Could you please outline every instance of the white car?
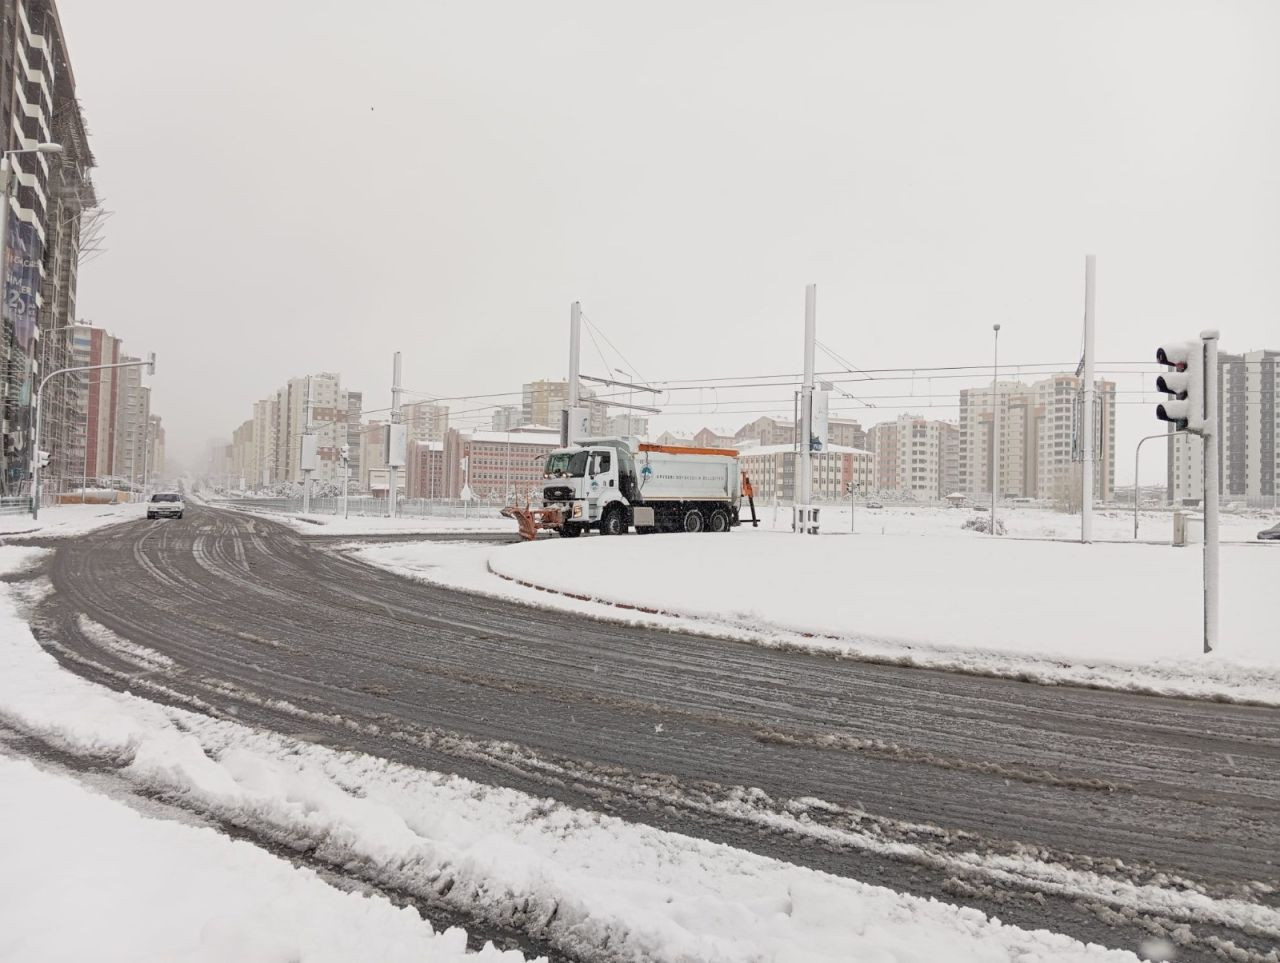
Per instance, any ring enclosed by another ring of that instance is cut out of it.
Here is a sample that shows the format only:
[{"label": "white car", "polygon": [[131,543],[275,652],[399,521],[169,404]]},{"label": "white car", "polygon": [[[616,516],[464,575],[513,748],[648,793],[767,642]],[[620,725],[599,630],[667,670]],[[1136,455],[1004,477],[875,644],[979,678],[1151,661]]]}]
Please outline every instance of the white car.
[{"label": "white car", "polygon": [[181,495],[177,493],[155,493],[147,504],[147,519],[152,520],[163,517],[175,517],[179,519],[183,517],[184,505]]}]

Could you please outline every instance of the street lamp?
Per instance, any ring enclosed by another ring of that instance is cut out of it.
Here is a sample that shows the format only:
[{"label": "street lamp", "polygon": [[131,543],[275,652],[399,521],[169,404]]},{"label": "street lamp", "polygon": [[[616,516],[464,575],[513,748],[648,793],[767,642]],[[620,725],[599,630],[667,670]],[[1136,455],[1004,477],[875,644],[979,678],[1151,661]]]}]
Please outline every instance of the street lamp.
[{"label": "street lamp", "polygon": [[998,336],[1001,326],[998,322],[993,327],[993,417],[992,450],[991,500],[990,523],[990,535],[996,535],[996,514],[999,471],[999,422],[1000,408],[998,384]]},{"label": "street lamp", "polygon": [[58,143],[43,142],[32,148],[5,150],[0,158],[0,196],[3,200],[3,210],[0,219],[0,264],[6,263],[5,256],[7,252],[9,213],[9,200],[13,169],[11,157],[15,155],[32,153],[51,154],[61,154],[64,148]]}]

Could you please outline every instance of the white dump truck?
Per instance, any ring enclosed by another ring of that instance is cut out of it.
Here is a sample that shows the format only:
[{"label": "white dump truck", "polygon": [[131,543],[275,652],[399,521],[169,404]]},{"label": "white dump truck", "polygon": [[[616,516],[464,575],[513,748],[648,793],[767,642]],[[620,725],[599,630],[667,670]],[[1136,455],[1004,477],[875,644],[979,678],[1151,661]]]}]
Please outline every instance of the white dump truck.
[{"label": "white dump truck", "polygon": [[590,529],[609,535],[624,534],[633,528],[638,533],[667,532],[726,532],[740,523],[739,511],[746,483],[748,497],[751,485],[741,474],[736,450],[654,445],[623,438],[595,438],[550,453],[546,461],[542,506],[510,507],[502,513],[517,520],[523,537],[533,539],[540,529],[553,529],[563,537],[575,537]]}]

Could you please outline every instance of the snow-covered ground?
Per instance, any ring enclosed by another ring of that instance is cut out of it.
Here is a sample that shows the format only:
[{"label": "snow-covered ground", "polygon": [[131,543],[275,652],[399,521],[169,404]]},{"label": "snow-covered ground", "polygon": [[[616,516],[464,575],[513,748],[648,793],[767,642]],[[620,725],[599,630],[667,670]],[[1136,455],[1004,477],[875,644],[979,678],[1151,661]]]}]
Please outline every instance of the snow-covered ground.
[{"label": "snow-covered ground", "polygon": [[[899,961],[1135,961],[1132,953],[1087,946],[1064,936],[1006,926],[975,911],[910,896],[545,800],[305,742],[106,689],[65,671],[35,640],[14,607],[14,586],[0,586],[0,720],[110,768],[128,785],[339,865],[358,868],[365,878],[493,922],[521,919],[559,945],[586,956],[701,961],[881,959]],[[418,916],[379,899],[339,893],[311,873],[191,826],[165,826],[21,762],[4,762],[0,771],[0,850],[7,856],[0,891],[0,959],[396,959],[416,949],[424,960],[447,959],[461,947],[457,934],[436,938]],[[1263,906],[1112,880],[1023,857],[956,857],[955,872],[974,872],[988,858],[991,872],[1035,881],[1049,892],[1067,886],[1114,907],[1159,904],[1176,918],[1231,920],[1280,934],[1280,914]],[[796,833],[828,833],[875,853],[887,844],[858,829],[822,829],[794,815],[764,810],[748,789],[716,804],[735,818],[785,822]],[[137,684],[163,673],[163,657],[134,650],[146,667]],[[31,560],[28,553],[0,547],[0,569],[11,571]]]},{"label": "snow-covered ground", "polygon": [[[1201,654],[1201,551],[1153,544],[1099,543],[1090,546],[1032,539],[993,538],[960,529],[965,514],[940,510],[909,515],[922,530],[907,533],[804,537],[747,527],[721,537],[707,534],[561,540],[493,546],[402,543],[356,549],[360,558],[411,577],[603,617],[730,636],[766,644],[814,648],[874,660],[1137,691],[1280,704],[1280,641],[1273,587],[1280,584],[1280,544],[1224,544],[1220,646],[1212,655]],[[1027,530],[1048,525],[1028,512],[1013,524]]]},{"label": "snow-covered ground", "polygon": [[40,509],[39,520],[33,521],[29,513],[0,515],[0,538],[21,536],[38,537],[68,537],[120,522],[138,519],[145,517],[145,505],[141,503],[123,503],[111,505],[74,505],[54,506]]},{"label": "snow-covered ground", "polygon": [[[978,512],[971,507],[962,509],[936,506],[894,506],[871,510],[859,504],[852,513],[848,504],[822,506],[820,510],[822,534],[844,535],[854,531],[859,534],[970,536],[962,527],[966,519],[990,517],[988,512]],[[1079,539],[1081,531],[1081,516],[1037,507],[1000,505],[997,514],[1008,538]],[[1257,531],[1280,520],[1280,513],[1255,512],[1247,514],[1222,513],[1220,517],[1220,541],[1254,541]],[[1109,509],[1094,511],[1094,541],[1134,541],[1133,509]],[[1169,543],[1172,536],[1172,511],[1140,510],[1138,540]],[[790,532],[792,511],[787,506],[756,505],[762,528]],[[749,517],[749,510],[744,506],[743,517]]]},{"label": "snow-covered ground", "polygon": [[145,815],[68,777],[43,771],[28,761],[0,756],[0,849],[4,854],[4,872],[0,874],[0,958],[9,961],[190,961],[258,963],[371,960],[422,963],[501,960],[522,963],[523,955],[488,948],[475,956],[465,953],[466,933],[456,928],[439,935],[413,909],[397,907],[384,897],[340,891],[306,868],[299,868],[247,842],[233,840],[213,829]]}]

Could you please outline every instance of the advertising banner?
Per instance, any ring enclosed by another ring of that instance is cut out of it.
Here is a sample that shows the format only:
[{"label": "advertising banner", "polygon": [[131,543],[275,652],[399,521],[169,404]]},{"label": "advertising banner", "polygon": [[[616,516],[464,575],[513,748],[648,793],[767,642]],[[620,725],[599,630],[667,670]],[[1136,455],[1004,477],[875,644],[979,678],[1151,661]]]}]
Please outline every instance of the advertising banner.
[{"label": "advertising banner", "polygon": [[22,222],[16,213],[10,212],[10,219],[4,278],[3,308],[5,321],[12,325],[15,343],[25,352],[31,353],[37,322],[37,296],[40,284],[40,260],[42,246],[34,224]]}]

